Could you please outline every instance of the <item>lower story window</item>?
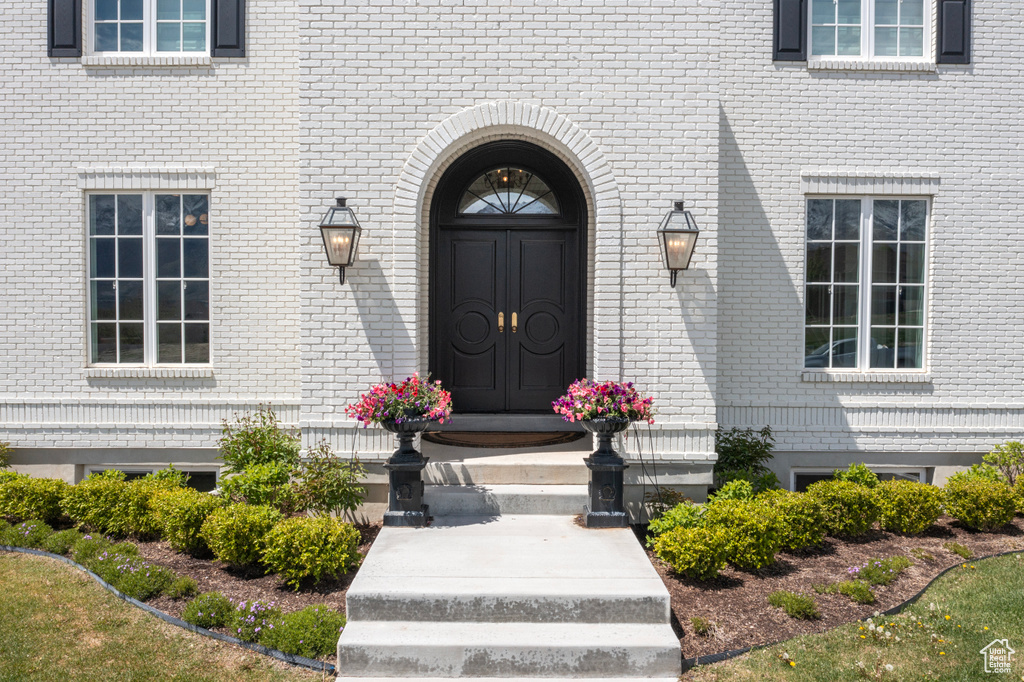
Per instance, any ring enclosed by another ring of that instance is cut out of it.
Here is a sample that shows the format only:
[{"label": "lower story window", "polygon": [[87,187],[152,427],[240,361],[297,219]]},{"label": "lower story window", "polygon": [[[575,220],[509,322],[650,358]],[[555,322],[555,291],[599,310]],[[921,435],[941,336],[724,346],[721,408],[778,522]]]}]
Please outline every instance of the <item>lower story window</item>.
[{"label": "lower story window", "polygon": [[92,364],[163,364],[208,363],[210,358],[209,199],[205,194],[177,193],[127,193],[123,194],[89,194],[87,204],[89,271],[89,357]]}]

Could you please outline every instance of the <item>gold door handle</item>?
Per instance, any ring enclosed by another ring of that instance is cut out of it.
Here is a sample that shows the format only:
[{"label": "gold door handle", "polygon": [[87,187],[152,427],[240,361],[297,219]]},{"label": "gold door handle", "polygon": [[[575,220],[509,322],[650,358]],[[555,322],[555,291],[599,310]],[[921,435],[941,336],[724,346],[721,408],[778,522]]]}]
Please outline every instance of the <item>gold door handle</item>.
[{"label": "gold door handle", "polygon": [[514,334],[517,330],[517,313],[513,311],[511,321],[511,332]]},{"label": "gold door handle", "polygon": [[504,316],[503,312],[498,312],[498,329],[499,333],[504,332]]}]

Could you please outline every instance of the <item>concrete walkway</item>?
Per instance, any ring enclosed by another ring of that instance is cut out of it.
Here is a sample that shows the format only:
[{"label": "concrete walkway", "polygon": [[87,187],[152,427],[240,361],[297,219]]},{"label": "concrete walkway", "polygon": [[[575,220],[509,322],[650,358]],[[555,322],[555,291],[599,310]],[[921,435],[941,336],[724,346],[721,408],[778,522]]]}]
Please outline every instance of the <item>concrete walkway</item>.
[{"label": "concrete walkway", "polygon": [[452,516],[440,518],[429,528],[386,528],[378,535],[347,595],[348,624],[338,643],[338,680],[390,678],[587,679],[676,679],[680,672],[680,645],[670,626],[669,595],[630,529],[587,530],[576,525],[571,516],[534,515],[514,516]]}]

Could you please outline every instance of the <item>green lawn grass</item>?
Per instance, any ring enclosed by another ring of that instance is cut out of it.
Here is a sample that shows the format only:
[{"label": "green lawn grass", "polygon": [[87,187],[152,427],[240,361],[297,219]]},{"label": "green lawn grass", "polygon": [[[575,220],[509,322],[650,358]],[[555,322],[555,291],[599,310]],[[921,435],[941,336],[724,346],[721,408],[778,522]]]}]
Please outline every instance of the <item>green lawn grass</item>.
[{"label": "green lawn grass", "polygon": [[[852,623],[822,634],[801,636],[721,664],[699,667],[685,674],[682,679],[697,681],[783,680],[819,682],[872,679],[897,681],[929,679],[950,682],[995,679],[1008,681],[1024,679],[1024,559],[1020,553],[978,561],[972,561],[952,570],[931,586],[916,604],[897,616],[873,619],[874,623],[893,633],[891,638],[872,632],[866,623]],[[981,649],[997,638],[1006,638],[1016,652],[1011,675],[985,675]]]},{"label": "green lawn grass", "polygon": [[117,599],[79,571],[52,559],[0,552],[0,682],[35,680],[119,680],[246,681],[309,681],[322,679],[321,673],[281,667],[258,654],[181,630]]}]

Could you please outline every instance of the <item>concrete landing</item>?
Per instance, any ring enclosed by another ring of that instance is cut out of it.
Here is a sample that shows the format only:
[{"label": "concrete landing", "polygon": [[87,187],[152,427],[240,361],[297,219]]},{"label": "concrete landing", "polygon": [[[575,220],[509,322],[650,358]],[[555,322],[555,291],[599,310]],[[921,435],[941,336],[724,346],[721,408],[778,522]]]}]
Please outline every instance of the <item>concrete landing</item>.
[{"label": "concrete landing", "polygon": [[681,668],[679,643],[669,624],[669,595],[630,529],[587,530],[576,525],[571,516],[449,516],[424,529],[386,527],[380,532],[347,594],[348,623],[338,645],[338,679],[411,678],[564,679],[675,679]]},{"label": "concrete landing", "polygon": [[588,499],[587,485],[426,485],[425,489],[424,502],[429,505],[431,514],[438,518],[454,516],[539,515],[563,515],[574,516],[584,512]]}]

